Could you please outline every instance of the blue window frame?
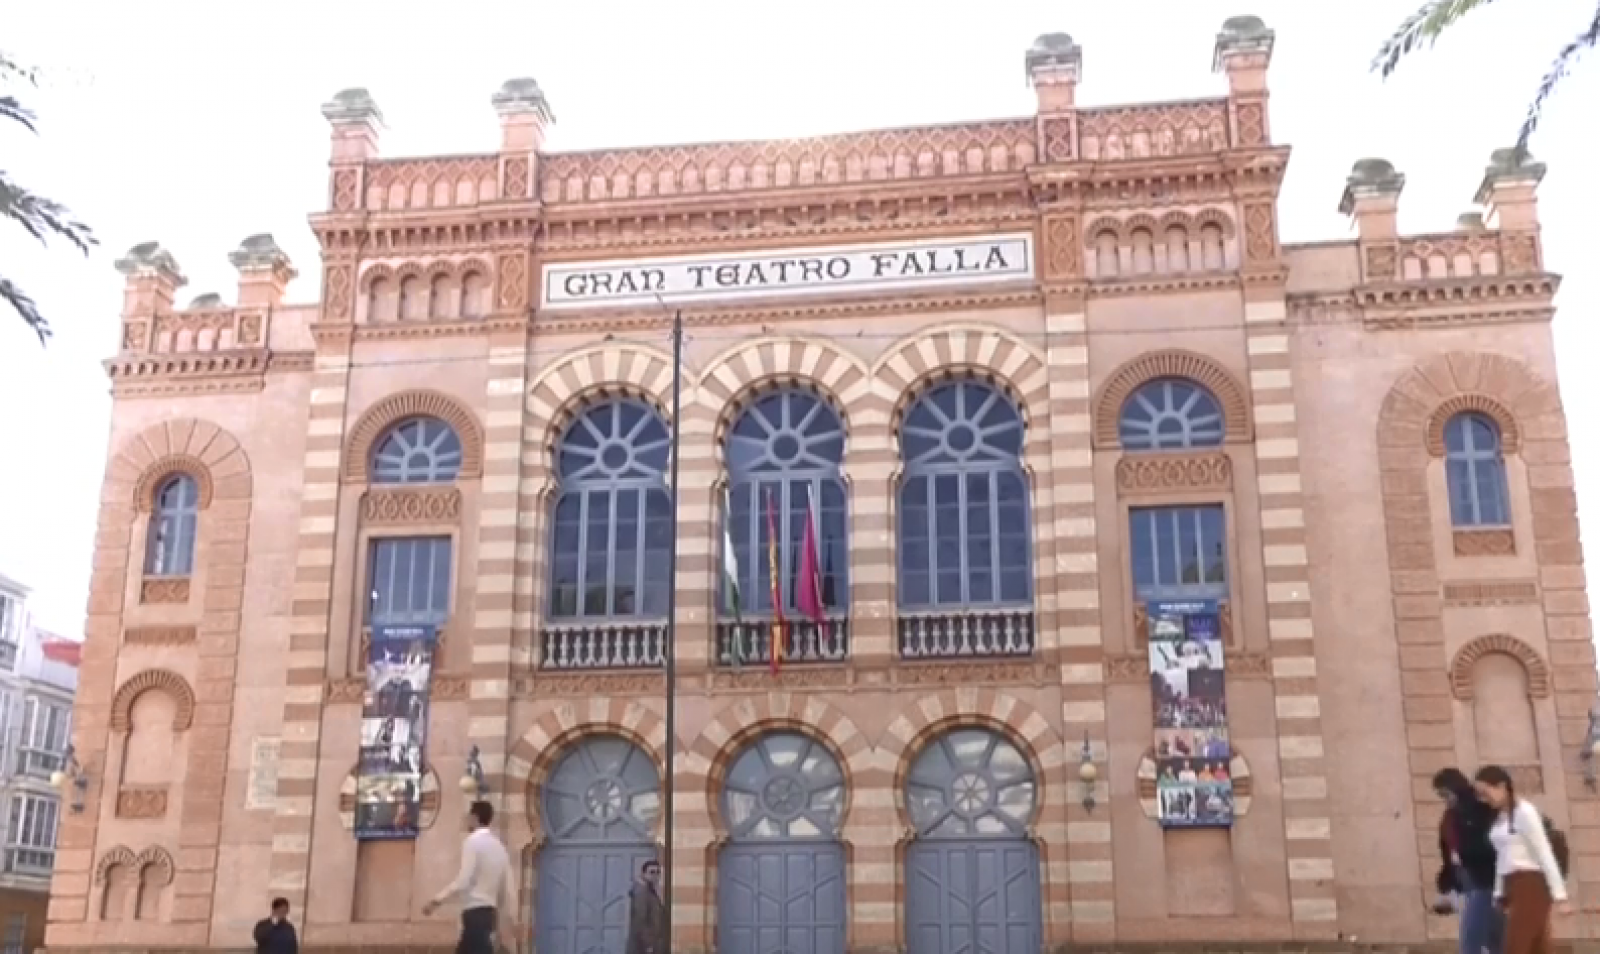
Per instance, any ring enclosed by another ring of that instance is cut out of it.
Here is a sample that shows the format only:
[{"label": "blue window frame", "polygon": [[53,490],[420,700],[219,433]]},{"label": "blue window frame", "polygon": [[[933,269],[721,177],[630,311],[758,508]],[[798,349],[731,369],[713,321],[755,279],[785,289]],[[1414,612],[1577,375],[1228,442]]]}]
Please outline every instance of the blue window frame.
[{"label": "blue window frame", "polygon": [[146,548],[145,573],[152,576],[187,576],[193,573],[199,509],[199,489],[194,478],[184,474],[168,477],[158,488],[154,501]]},{"label": "blue window frame", "polygon": [[[725,520],[739,568],[742,609],[756,617],[773,613],[767,513],[770,507],[778,535],[779,581],[785,616],[796,618],[796,581],[808,505],[815,515],[823,605],[832,611],[845,607],[848,597],[848,567],[847,510],[842,469],[845,435],[839,416],[825,403],[809,391],[791,387],[759,398],[745,409],[730,429],[724,446],[730,482]],[[719,609],[728,606],[725,598],[719,600]]]},{"label": "blue window frame", "polygon": [[1227,539],[1224,510],[1221,505],[1134,508],[1130,510],[1130,550],[1134,592],[1137,599],[1190,598],[1227,599],[1228,593]]},{"label": "blue window frame", "polygon": [[632,400],[615,400],[587,408],[566,430],[557,445],[556,460],[560,491],[555,503],[550,552],[551,582],[549,617],[554,620],[648,619],[664,617],[672,573],[671,533],[673,516],[666,478],[671,442],[666,424],[654,410]]},{"label": "blue window frame", "polygon": [[374,451],[371,468],[371,482],[377,484],[443,483],[456,480],[462,464],[462,445],[459,437],[451,426],[439,419],[430,417],[416,417],[399,422],[386,433]]},{"label": "blue window frame", "polygon": [[367,616],[368,625],[430,624],[441,627],[450,616],[452,540],[446,536],[377,538],[371,542]]},{"label": "blue window frame", "polygon": [[1119,413],[1119,436],[1122,449],[1131,451],[1172,450],[1212,447],[1222,445],[1225,434],[1225,422],[1219,402],[1211,392],[1196,382],[1180,378],[1162,378],[1147,382],[1128,397]]},{"label": "blue window frame", "polygon": [[906,609],[1027,604],[1031,599],[1032,582],[1029,496],[1021,462],[1024,433],[1023,421],[1015,403],[992,386],[975,380],[937,385],[919,398],[907,413],[900,432],[903,475],[899,492],[898,548],[899,604]]},{"label": "blue window frame", "polygon": [[1492,419],[1480,413],[1466,412],[1454,416],[1447,423],[1444,431],[1446,454],[1446,474],[1452,524],[1457,527],[1504,527],[1510,524],[1505,468],[1500,430]]}]

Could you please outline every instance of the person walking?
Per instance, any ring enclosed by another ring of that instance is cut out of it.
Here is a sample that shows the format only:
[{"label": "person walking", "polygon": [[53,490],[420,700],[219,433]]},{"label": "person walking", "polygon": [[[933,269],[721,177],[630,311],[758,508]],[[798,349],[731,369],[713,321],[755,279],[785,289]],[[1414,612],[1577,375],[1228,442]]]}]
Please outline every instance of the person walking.
[{"label": "person walking", "polygon": [[1453,910],[1451,895],[1460,897],[1458,938],[1460,954],[1501,954],[1504,919],[1494,900],[1496,852],[1489,836],[1497,813],[1478,797],[1471,781],[1456,768],[1444,768],[1435,774],[1432,786],[1447,806],[1440,820],[1438,841],[1441,855],[1441,866],[1435,879],[1439,897],[1434,906],[1435,913],[1448,914]]},{"label": "person walking", "polygon": [[286,898],[279,897],[272,900],[269,917],[257,922],[254,929],[255,948],[258,954],[298,954],[298,941],[295,926],[289,921],[290,903]]},{"label": "person walking", "polygon": [[1490,764],[1477,771],[1474,781],[1479,796],[1498,814],[1489,835],[1497,853],[1496,872],[1493,895],[1497,904],[1505,909],[1504,954],[1552,954],[1551,906],[1566,915],[1571,913],[1563,872],[1542,813],[1528,800],[1517,796],[1511,775],[1502,767]]},{"label": "person walking", "polygon": [[457,878],[424,906],[423,915],[430,915],[446,902],[459,898],[462,905],[461,930],[456,954],[494,954],[499,911],[507,914],[507,927],[514,931],[513,904],[510,887],[510,860],[507,851],[490,828],[494,815],[493,806],[482,800],[473,802],[470,811],[475,827],[463,842],[460,867]]},{"label": "person walking", "polygon": [[660,864],[652,858],[641,866],[640,875],[630,890],[628,930],[625,945],[625,954],[668,954],[665,908],[659,891]]}]

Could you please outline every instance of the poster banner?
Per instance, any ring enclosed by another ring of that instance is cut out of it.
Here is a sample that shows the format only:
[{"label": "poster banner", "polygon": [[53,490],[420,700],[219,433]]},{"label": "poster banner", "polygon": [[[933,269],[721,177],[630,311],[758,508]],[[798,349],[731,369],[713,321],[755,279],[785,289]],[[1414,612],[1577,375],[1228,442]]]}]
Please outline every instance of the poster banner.
[{"label": "poster banner", "polygon": [[354,828],[357,839],[404,839],[418,836],[424,749],[426,739],[430,686],[438,632],[433,625],[373,626],[366,670],[366,687],[362,714]]},{"label": "poster banner", "polygon": [[1214,600],[1148,601],[1147,609],[1152,698],[1154,716],[1159,820],[1164,828],[1228,827],[1233,821],[1233,789],[1230,771],[1231,749],[1228,733],[1223,648],[1218,603]]}]

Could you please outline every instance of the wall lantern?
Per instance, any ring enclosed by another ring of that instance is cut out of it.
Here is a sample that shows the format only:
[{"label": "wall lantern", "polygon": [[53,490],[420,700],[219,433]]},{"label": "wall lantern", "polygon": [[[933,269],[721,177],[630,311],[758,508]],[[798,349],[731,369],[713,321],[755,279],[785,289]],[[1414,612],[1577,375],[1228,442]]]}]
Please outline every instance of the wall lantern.
[{"label": "wall lantern", "polygon": [[89,782],[85,769],[77,759],[74,746],[69,744],[63,756],[63,765],[50,774],[50,784],[69,797],[70,810],[74,813],[80,813],[84,810],[87,789]]},{"label": "wall lantern", "polygon": [[1089,737],[1086,731],[1081,749],[1078,777],[1083,787],[1082,804],[1086,812],[1092,813],[1096,805],[1095,786],[1098,779],[1098,769],[1093,760],[1093,752]]},{"label": "wall lantern", "polygon": [[474,745],[469,752],[465,769],[458,783],[461,791],[476,800],[482,800],[488,793],[488,787],[481,763],[479,746]]}]

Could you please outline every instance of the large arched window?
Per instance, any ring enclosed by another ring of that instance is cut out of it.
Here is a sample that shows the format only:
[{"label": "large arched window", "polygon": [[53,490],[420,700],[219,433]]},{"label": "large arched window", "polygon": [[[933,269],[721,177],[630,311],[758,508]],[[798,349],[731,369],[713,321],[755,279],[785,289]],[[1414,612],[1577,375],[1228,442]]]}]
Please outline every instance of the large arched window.
[{"label": "large arched window", "polygon": [[551,620],[664,618],[668,591],[672,583],[672,506],[665,479],[670,449],[668,429],[658,413],[633,400],[616,400],[590,407],[566,429],[557,446],[556,463],[560,492],[555,505],[551,542],[551,586],[550,615]]},{"label": "large arched window", "polygon": [[1468,412],[1453,416],[1444,427],[1446,472],[1452,525],[1459,527],[1498,527],[1510,524],[1500,429],[1492,419],[1480,413]]},{"label": "large arched window", "polygon": [[459,473],[463,458],[461,441],[456,432],[444,421],[430,417],[415,417],[403,421],[392,427],[376,446],[371,465],[371,482],[377,484],[439,483],[453,481]]},{"label": "large arched window", "polygon": [[899,603],[908,608],[1027,603],[1031,596],[1031,535],[1029,531],[1028,495],[1021,465],[1023,421],[1015,404],[995,388],[975,380],[940,384],[923,395],[907,413],[900,434],[904,472],[899,493]]},{"label": "large arched window", "polygon": [[740,573],[740,595],[744,610],[757,616],[773,613],[769,516],[777,534],[778,575],[785,617],[799,619],[796,584],[807,513],[814,514],[822,602],[829,610],[841,608],[847,599],[847,519],[842,465],[845,437],[841,421],[831,408],[811,392],[787,388],[761,398],[743,411],[728,433],[725,449],[729,478],[727,529]]},{"label": "large arched window", "polygon": [[176,474],[166,479],[156,491],[148,535],[144,573],[151,576],[189,576],[193,571],[199,507],[199,488],[194,478],[185,474]]},{"label": "large arched window", "polygon": [[1121,408],[1119,420],[1119,435],[1122,448],[1129,451],[1170,450],[1215,447],[1224,443],[1225,423],[1220,403],[1207,389],[1195,382],[1181,378],[1160,378],[1146,383],[1128,397]]}]

